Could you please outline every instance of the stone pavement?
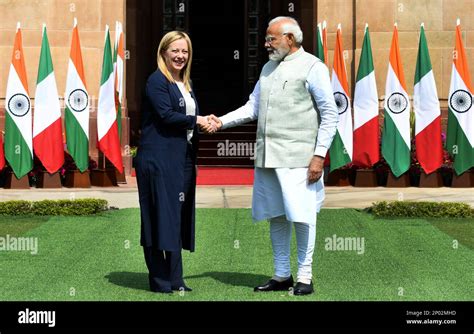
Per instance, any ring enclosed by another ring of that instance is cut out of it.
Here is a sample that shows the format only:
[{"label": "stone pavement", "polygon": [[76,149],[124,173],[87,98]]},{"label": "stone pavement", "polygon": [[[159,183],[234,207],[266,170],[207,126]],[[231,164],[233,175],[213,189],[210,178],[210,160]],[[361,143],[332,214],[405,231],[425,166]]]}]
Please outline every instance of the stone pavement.
[{"label": "stone pavement", "polygon": [[[386,188],[382,187],[372,188],[338,187],[326,187],[326,197],[324,208],[366,208],[376,201],[387,200],[403,200],[447,202],[465,202],[474,207],[474,188],[418,188],[414,187],[406,188]],[[72,189],[68,188],[56,189],[44,189],[16,190],[0,189],[0,201],[15,200],[71,199],[88,198],[100,198],[108,200],[110,206],[121,208],[137,208],[139,204],[135,178],[127,178],[127,184],[112,188],[105,188],[93,187],[89,189]],[[197,193],[197,208],[251,208],[252,186],[198,186]]]}]

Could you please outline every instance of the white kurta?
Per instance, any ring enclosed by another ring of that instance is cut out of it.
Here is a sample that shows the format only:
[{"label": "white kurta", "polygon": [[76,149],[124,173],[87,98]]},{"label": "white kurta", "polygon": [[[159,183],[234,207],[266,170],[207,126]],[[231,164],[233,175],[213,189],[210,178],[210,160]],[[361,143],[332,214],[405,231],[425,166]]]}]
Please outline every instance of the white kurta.
[{"label": "white kurta", "polygon": [[304,223],[311,225],[316,225],[316,215],[320,210],[325,197],[324,185],[322,176],[316,183],[308,185],[307,178],[307,174],[308,168],[255,168],[255,173],[252,202],[252,216],[254,221],[260,221],[284,215],[288,221]]},{"label": "white kurta", "polygon": [[[320,210],[325,197],[323,177],[317,182],[311,185],[307,184],[307,168],[255,168],[255,175],[252,204],[253,220],[258,221],[284,215],[290,221],[316,225],[316,215]],[[321,62],[314,65],[310,71],[305,85],[316,103],[320,114],[320,121],[317,138],[315,138],[315,148],[314,155],[325,157],[335,135],[338,121],[338,113],[334,98],[327,67]],[[260,91],[260,85],[258,81],[248,101],[244,106],[219,118],[223,124],[223,129],[239,125],[254,120],[258,118]]]}]

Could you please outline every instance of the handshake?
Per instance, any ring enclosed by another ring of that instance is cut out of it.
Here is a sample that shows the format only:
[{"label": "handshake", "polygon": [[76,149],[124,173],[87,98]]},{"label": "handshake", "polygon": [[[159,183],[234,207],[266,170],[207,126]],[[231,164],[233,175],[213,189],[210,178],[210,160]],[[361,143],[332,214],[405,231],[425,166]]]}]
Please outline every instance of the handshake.
[{"label": "handshake", "polygon": [[212,114],[208,116],[197,116],[197,123],[201,131],[202,131],[207,134],[213,134],[217,131],[222,128],[222,123],[219,118]]}]

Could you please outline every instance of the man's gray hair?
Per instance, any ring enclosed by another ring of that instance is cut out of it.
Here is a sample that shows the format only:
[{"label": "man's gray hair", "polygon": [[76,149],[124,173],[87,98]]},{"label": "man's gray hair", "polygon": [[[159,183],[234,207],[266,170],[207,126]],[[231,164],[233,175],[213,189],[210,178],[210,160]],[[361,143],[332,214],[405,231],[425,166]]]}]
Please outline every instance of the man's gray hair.
[{"label": "man's gray hair", "polygon": [[301,29],[298,23],[294,18],[286,16],[280,16],[271,20],[268,25],[269,26],[281,21],[288,21],[282,25],[282,33],[290,33],[294,36],[295,40],[298,45],[302,43],[303,39],[303,34]]}]

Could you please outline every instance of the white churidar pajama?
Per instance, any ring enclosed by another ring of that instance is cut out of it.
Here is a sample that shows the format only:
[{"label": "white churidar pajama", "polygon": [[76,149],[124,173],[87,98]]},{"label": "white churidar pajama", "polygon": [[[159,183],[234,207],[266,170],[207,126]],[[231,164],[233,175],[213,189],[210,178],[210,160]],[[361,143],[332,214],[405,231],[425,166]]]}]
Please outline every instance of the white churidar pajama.
[{"label": "white churidar pajama", "polygon": [[[274,259],[275,271],[274,278],[286,278],[291,275],[290,264],[290,245],[292,225],[295,225],[298,253],[298,281],[308,284],[312,277],[312,259],[315,245],[316,227],[316,216],[322,206],[325,195],[324,190],[323,177],[317,182],[311,185],[307,184],[307,168],[255,168],[255,175],[252,204],[252,214],[254,221],[270,220],[270,230]],[[317,136],[314,155],[325,157],[336,131],[338,116],[337,108],[335,106],[332,87],[328,79],[328,69],[324,64],[320,63],[313,66],[308,75],[306,87],[316,103],[320,113],[320,123]],[[223,129],[239,125],[257,119],[258,115],[260,92],[260,85],[258,81],[248,101],[244,106],[220,118],[223,124]]]},{"label": "white churidar pajama", "polygon": [[307,168],[255,168],[255,173],[252,203],[252,216],[255,221],[270,220],[270,228],[275,270],[274,279],[287,278],[291,275],[290,260],[290,244],[293,221],[295,228],[298,252],[298,267],[297,280],[308,285],[312,278],[312,260],[315,243],[317,213],[320,209],[324,199],[324,189],[323,176],[318,182],[308,185],[307,178]]}]

